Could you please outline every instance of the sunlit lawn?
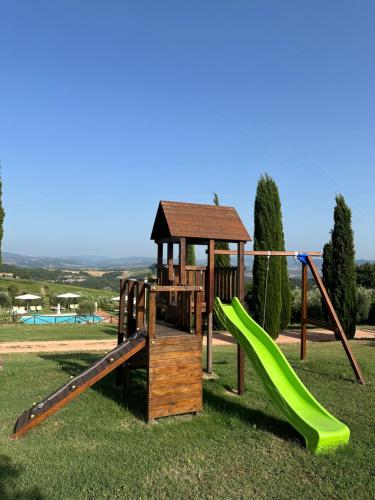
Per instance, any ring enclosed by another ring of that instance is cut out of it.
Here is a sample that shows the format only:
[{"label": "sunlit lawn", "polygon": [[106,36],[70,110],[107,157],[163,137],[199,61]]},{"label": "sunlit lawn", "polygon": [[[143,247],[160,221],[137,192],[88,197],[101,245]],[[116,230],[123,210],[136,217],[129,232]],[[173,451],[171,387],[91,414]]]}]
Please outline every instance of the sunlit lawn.
[{"label": "sunlit lawn", "polygon": [[2,404],[0,408],[0,498],[201,498],[330,498],[345,499],[374,498],[374,411],[375,345],[368,342],[352,342],[353,347],[367,380],[366,387],[356,383],[340,343],[310,344],[307,361],[303,364],[298,360],[299,346],[283,346],[284,351],[302,379],[322,404],[351,428],[350,445],[330,455],[314,456],[306,449],[296,433],[275,409],[250,365],[246,364],[247,393],[240,398],[229,391],[236,383],[236,351],[234,347],[214,348],[214,368],[220,379],[204,381],[204,411],[198,416],[186,416],[161,419],[153,426],[146,425],[143,420],[145,385],[144,375],[140,373],[133,382],[128,406],[121,391],[115,389],[113,374],[107,377],[20,440],[13,441],[8,438],[18,414],[98,358],[99,354],[76,354],[8,355],[3,357],[4,368],[0,375],[0,392]]}]

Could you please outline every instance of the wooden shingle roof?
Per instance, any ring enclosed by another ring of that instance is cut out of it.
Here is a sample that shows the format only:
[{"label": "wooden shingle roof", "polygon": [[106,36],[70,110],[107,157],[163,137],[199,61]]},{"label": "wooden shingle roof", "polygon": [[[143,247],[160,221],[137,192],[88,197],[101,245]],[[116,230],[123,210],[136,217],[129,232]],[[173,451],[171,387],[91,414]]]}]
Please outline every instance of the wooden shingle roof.
[{"label": "wooden shingle roof", "polygon": [[206,240],[211,239],[229,241],[233,242],[240,241],[250,241],[251,239],[237,212],[233,207],[186,203],[166,201],[160,201],[151,236],[151,239],[155,241],[175,241],[183,237],[198,240]]}]

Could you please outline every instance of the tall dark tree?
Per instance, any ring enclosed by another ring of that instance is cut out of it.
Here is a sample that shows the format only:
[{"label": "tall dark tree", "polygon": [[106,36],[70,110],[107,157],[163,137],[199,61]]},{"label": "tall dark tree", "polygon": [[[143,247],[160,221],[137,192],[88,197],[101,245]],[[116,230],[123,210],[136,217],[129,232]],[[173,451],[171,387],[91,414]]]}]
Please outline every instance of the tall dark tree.
[{"label": "tall dark tree", "polygon": [[196,264],[195,245],[189,244],[187,245],[186,254],[186,264],[188,265],[195,266]]},{"label": "tall dark tree", "polygon": [[1,170],[0,172],[0,264],[2,261],[2,249],[3,229],[3,223],[5,215],[5,212],[3,208],[2,201],[2,185]]},{"label": "tall dark tree", "polygon": [[351,222],[351,211],[341,194],[336,197],[336,205],[334,211],[334,226],[331,235],[331,242],[325,246],[325,252],[323,256],[323,278],[327,287],[334,307],[337,313],[341,323],[348,338],[353,338],[355,334],[356,324],[357,300],[355,260],[354,235]]},{"label": "tall dark tree", "polygon": [[[276,338],[282,325],[285,326],[290,322],[291,302],[286,260],[284,257],[271,257],[255,256],[253,267],[253,294],[252,311],[256,321],[263,325],[266,330],[272,337]],[[270,176],[264,175],[260,179],[258,183],[254,209],[254,250],[281,250],[285,249],[284,237],[282,224],[281,205],[278,189],[276,184]]]},{"label": "tall dark tree", "polygon": [[[215,255],[215,267],[220,268],[227,268],[231,267],[230,256],[228,255]],[[215,244],[215,249],[225,250],[229,250],[229,246],[228,242],[222,241],[216,241]],[[213,202],[216,206],[220,206],[218,194],[214,192]]]},{"label": "tall dark tree", "polygon": [[[323,283],[330,297],[332,297],[332,293],[331,291],[333,287],[333,274],[332,251],[332,244],[333,243],[329,242],[324,245],[323,250],[322,275]],[[323,311],[326,321],[329,321],[329,317],[327,308],[325,303],[322,298],[322,307]]]}]

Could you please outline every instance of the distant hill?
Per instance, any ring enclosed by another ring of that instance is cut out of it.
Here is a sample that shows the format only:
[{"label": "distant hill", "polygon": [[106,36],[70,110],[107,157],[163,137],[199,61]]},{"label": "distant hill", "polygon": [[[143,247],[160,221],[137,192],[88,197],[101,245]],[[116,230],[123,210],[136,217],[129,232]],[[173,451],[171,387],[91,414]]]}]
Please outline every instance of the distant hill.
[{"label": "distant hill", "polygon": [[148,267],[155,263],[155,259],[148,257],[128,257],[116,258],[97,256],[77,256],[55,257],[49,257],[45,256],[35,257],[13,253],[3,252],[3,263],[9,264],[22,267],[52,269],[96,269],[100,270],[119,269],[127,269],[144,267]]}]

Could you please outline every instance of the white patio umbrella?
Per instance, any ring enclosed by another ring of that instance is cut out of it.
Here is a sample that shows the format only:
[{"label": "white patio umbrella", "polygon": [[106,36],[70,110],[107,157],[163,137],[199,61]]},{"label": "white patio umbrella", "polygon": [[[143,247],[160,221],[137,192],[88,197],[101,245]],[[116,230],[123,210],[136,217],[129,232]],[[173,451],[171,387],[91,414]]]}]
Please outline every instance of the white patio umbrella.
[{"label": "white patio umbrella", "polygon": [[61,314],[61,307],[59,302],[57,305],[56,314],[59,315]]},{"label": "white patio umbrella", "polygon": [[26,293],[28,294],[25,294],[18,296],[15,297],[16,300],[23,300],[28,302],[29,303],[34,300],[40,300],[41,298],[40,296],[32,294]]},{"label": "white patio umbrella", "polygon": [[77,294],[74,293],[69,292],[67,293],[57,295],[58,298],[62,298],[67,299],[67,304],[69,309],[70,299],[71,299],[79,298],[80,296],[81,295]]}]

